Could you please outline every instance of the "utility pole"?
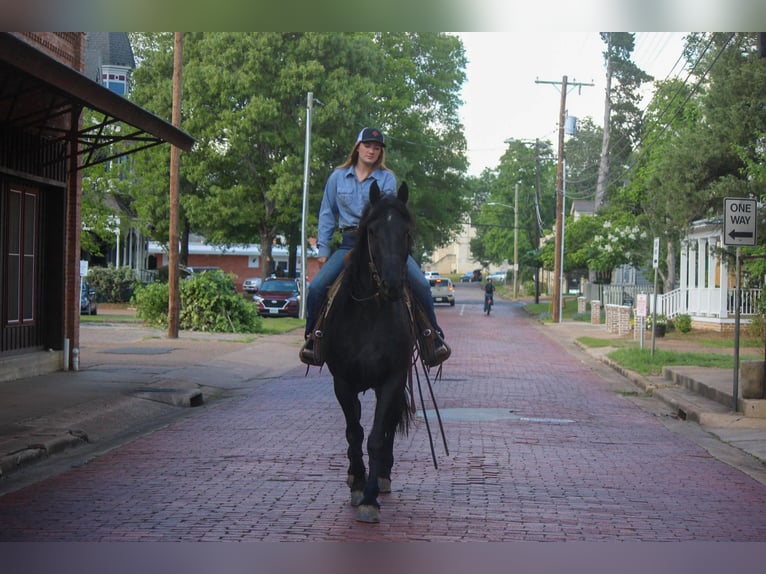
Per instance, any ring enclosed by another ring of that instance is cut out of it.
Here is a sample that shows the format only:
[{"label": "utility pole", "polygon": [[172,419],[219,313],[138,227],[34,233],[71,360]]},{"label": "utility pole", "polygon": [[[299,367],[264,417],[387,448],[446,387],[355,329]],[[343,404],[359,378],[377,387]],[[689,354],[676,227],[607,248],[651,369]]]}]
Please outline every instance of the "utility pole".
[{"label": "utility pole", "polygon": [[518,296],[518,277],[519,271],[518,248],[518,200],[519,184],[518,181],[515,185],[514,202],[514,253],[513,257],[514,263],[513,288],[513,295],[514,301]]},{"label": "utility pole", "polygon": [[[553,292],[551,300],[552,322],[562,322],[563,312],[560,303],[563,278],[563,253],[562,253],[564,209],[564,144],[566,109],[566,99],[568,86],[581,88],[583,86],[593,86],[593,83],[585,83],[573,82],[569,85],[565,74],[561,82],[561,98],[559,120],[557,176],[556,189],[556,217],[555,240],[554,281]],[[558,82],[536,80],[535,83],[558,85]]]},{"label": "utility pole", "polygon": [[306,318],[307,280],[306,276],[307,272],[307,259],[306,255],[307,245],[308,194],[309,188],[310,160],[311,126],[313,103],[313,92],[307,92],[306,117],[305,142],[304,169],[301,228],[301,272],[300,287],[301,291],[299,316],[302,320]]},{"label": "utility pole", "polygon": [[[170,206],[169,237],[168,286],[169,298],[168,321],[168,338],[178,338],[179,330],[180,298],[179,289],[179,267],[178,263],[179,243],[179,187],[180,149],[171,144],[169,199]],[[183,57],[183,32],[176,32],[174,40],[174,61],[172,91],[172,124],[179,128],[181,121],[182,67]]]}]

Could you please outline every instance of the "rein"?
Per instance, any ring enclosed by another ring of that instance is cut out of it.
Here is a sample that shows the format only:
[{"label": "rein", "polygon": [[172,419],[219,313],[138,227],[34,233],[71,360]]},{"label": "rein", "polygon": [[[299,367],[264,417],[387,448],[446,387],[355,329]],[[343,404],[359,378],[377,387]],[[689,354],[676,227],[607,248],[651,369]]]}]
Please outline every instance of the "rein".
[{"label": "rein", "polygon": [[371,247],[369,232],[370,231],[366,229],[367,235],[368,266],[372,278],[376,288],[372,294],[366,297],[358,297],[353,294],[353,287],[350,291],[350,295],[353,300],[357,302],[363,302],[380,298],[381,280],[374,259]]}]

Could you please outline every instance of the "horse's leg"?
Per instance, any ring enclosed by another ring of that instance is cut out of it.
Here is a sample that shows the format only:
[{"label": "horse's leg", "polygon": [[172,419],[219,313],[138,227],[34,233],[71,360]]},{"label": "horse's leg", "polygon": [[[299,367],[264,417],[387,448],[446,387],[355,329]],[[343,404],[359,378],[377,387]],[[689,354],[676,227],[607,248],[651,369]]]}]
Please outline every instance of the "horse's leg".
[{"label": "horse's leg", "polygon": [[346,437],[348,445],[347,454],[349,465],[347,473],[347,483],[351,491],[351,504],[355,506],[360,504],[366,478],[366,471],[363,458],[363,451],[364,431],[360,423],[361,411],[361,405],[357,394],[349,384],[336,378],[334,382],[335,395],[342,410],[346,421]]},{"label": "horse's leg", "polygon": [[383,440],[383,446],[381,454],[381,464],[378,481],[379,492],[382,494],[391,493],[391,472],[394,462],[393,449],[395,433],[395,427],[394,430],[387,430]]},{"label": "horse's leg", "polygon": [[399,395],[401,389],[396,378],[392,378],[384,385],[376,390],[376,405],[373,426],[369,434],[367,445],[369,464],[369,473],[364,489],[364,495],[359,507],[357,519],[363,522],[380,522],[380,506],[377,500],[380,491],[379,482],[380,477],[390,478],[390,466],[394,455],[386,453],[388,444],[393,450],[393,439],[400,416],[399,410],[402,404]]}]

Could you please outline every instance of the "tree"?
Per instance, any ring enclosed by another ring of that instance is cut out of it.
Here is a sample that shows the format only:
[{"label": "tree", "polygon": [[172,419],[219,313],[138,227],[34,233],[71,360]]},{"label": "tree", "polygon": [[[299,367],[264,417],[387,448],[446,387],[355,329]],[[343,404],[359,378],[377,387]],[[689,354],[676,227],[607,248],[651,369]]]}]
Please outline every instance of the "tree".
[{"label": "tree", "polygon": [[[479,194],[475,201],[477,208],[471,220],[477,229],[477,236],[471,243],[472,254],[480,260],[497,264],[514,259],[514,241],[518,239],[519,263],[527,265],[527,274],[537,271],[537,252],[540,247],[540,234],[544,228],[551,225],[555,217],[555,197],[553,191],[556,166],[552,155],[550,142],[527,142],[519,140],[509,140],[508,147],[500,160],[500,165],[496,171],[486,171],[483,175],[481,184],[477,189]],[[514,208],[518,209],[518,230],[514,230]],[[519,189],[518,206],[515,201],[517,184]]]},{"label": "tree", "polygon": [[[442,34],[294,33],[199,33],[187,35],[185,44],[183,128],[199,140],[193,151],[182,158],[182,217],[211,243],[230,245],[258,241],[262,248],[263,270],[268,273],[271,245],[282,236],[295,246],[300,222],[305,134],[305,101],[310,90],[319,101],[312,119],[310,182],[311,221],[317,211],[324,183],[332,168],[343,161],[360,128],[372,124],[388,133],[388,163],[402,180],[409,180],[414,212],[428,216],[420,219],[420,242],[430,248],[447,240],[464,211],[462,174],[465,170],[465,144],[457,115],[465,59],[459,38]],[[164,91],[170,79],[168,43],[162,35],[145,35],[140,38],[134,100],[162,115],[169,114],[170,90]],[[148,218],[166,212],[162,160],[158,154],[146,162],[138,199],[146,208],[136,208]],[[158,234],[165,230],[160,220],[148,224]]]},{"label": "tree", "polygon": [[638,105],[640,101],[638,90],[644,82],[651,80],[651,76],[636,66],[630,58],[635,46],[635,35],[631,33],[620,33],[611,32],[600,34],[606,46],[604,56],[606,67],[606,82],[604,124],[601,154],[596,191],[595,203],[597,210],[605,203],[609,182],[616,179],[612,173],[612,167],[625,165],[633,147],[637,142],[641,128],[641,111]]}]

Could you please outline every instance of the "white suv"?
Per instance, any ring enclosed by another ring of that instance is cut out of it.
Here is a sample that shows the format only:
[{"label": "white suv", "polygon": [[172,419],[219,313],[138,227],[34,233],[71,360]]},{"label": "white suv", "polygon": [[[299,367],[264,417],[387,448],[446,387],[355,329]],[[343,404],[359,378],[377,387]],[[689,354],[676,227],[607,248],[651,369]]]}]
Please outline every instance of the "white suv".
[{"label": "white suv", "polygon": [[448,303],[452,306],[455,306],[454,287],[450,278],[442,278],[437,276],[429,279],[432,297],[435,303],[440,302]]}]

